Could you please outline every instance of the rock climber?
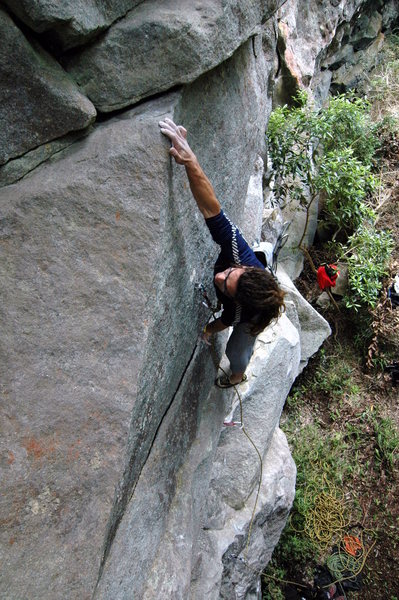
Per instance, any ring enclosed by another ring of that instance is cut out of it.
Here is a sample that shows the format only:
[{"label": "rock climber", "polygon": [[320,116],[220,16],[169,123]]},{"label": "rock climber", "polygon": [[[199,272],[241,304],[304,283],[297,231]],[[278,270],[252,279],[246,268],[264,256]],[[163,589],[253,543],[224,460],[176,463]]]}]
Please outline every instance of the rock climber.
[{"label": "rock climber", "polygon": [[233,331],[227,343],[226,354],[230,362],[231,376],[221,375],[215,382],[220,388],[229,388],[246,380],[245,371],[250,360],[257,335],[285,309],[284,300],[284,293],[273,276],[257,258],[245,240],[237,226],[232,223],[224,213],[209,180],[203,171],[194,153],[187,142],[187,132],[184,127],[176,125],[171,119],[166,118],[159,123],[161,131],[171,142],[170,153],[178,164],[185,167],[191,191],[214,241],[220,246],[221,250],[214,267],[214,282],[217,296],[223,307],[222,315],[208,324],[203,332],[203,340],[209,343],[211,335],[233,326]]}]

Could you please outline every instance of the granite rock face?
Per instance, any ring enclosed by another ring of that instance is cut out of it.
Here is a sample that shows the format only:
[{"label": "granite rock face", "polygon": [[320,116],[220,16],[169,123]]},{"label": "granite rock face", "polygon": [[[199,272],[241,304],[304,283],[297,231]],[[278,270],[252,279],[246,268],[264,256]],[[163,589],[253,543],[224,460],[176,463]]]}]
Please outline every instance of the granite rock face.
[{"label": "granite rock face", "polygon": [[[22,182],[2,189],[1,198],[2,361],[2,444],[10,459],[2,478],[4,486],[2,513],[8,524],[7,536],[3,531],[2,544],[8,550],[3,557],[2,597],[21,599],[28,584],[32,598],[63,598],[67,589],[73,598],[89,597],[97,576],[106,527],[125,456],[130,422],[140,386],[139,373],[144,367],[146,341],[154,321],[150,300],[154,300],[159,282],[157,257],[165,231],[165,211],[169,198],[168,179],[169,159],[162,139],[152,123],[171,111],[171,101],[150,104],[143,116],[134,112],[96,128],[88,140],[73,146],[54,162],[44,166]],[[149,151],[158,154],[156,165],[148,162]],[[151,179],[151,204],[145,192]],[[171,371],[168,379],[179,379],[180,373]],[[40,562],[37,558],[36,548],[40,546]]]},{"label": "granite rock face", "polygon": [[95,119],[96,111],[89,99],[81,93],[73,81],[53,58],[36,44],[32,45],[5,12],[0,9],[0,118],[2,125],[0,132],[0,165],[32,148],[72,131],[85,128]]},{"label": "granite rock face", "polygon": [[[294,0],[217,0],[198,3],[151,0],[48,2],[44,0],[8,0],[0,15],[2,42],[0,57],[3,129],[0,137],[0,259],[1,329],[0,394],[2,509],[0,536],[2,569],[0,596],[9,600],[34,599],[49,600],[206,599],[251,600],[261,598],[257,573],[267,564],[283,528],[294,497],[295,468],[278,421],[287,393],[296,376],[329,333],[329,326],[299,294],[290,280],[299,269],[294,250],[296,212],[292,212],[289,243],[277,274],[287,293],[287,313],[259,337],[242,392],[243,422],[259,454],[239,426],[223,427],[224,420],[240,421],[241,411],[234,390],[221,391],[212,384],[228,336],[220,335],[211,351],[197,340],[211,313],[203,304],[202,284],[213,300],[212,269],[217,252],[191,196],[184,171],[168,157],[169,142],[159,133],[157,122],[167,116],[187,126],[190,141],[228,215],[242,228],[249,241],[276,240],[286,218],[274,198],[264,211],[266,150],[264,134],[272,105],[297,85],[311,86],[315,96],[325,94],[339,60],[348,65],[365,40],[370,48],[397,13],[391,1],[379,17],[361,0],[298,3]],[[354,18],[365,5],[365,31],[355,29]],[[96,108],[104,113],[118,109],[117,114],[100,116],[95,124]],[[340,42],[351,39],[352,50]]]},{"label": "granite rock face", "polygon": [[61,2],[54,2],[50,0],[4,0],[9,9],[30,28],[36,33],[46,33],[46,38],[56,43],[65,50],[86,42],[108,27],[115,21],[123,16],[130,10],[142,2],[144,0],[120,0],[116,2],[111,2],[104,0],[65,0]]},{"label": "granite rock face", "polygon": [[281,0],[226,0],[209,0],[191,3],[184,0],[147,0],[133,10],[90,47],[75,55],[67,63],[67,69],[94,104],[100,111],[107,112],[130,105],[146,97],[195,80],[199,76],[229,58],[236,49],[259,31],[262,23],[272,16],[281,3]]}]

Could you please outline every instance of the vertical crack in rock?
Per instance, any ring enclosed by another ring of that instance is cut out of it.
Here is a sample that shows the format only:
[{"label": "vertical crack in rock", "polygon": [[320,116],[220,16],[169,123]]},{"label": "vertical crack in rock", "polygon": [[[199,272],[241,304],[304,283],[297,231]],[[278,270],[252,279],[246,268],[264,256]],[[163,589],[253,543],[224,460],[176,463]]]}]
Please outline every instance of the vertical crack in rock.
[{"label": "vertical crack in rock", "polygon": [[180,389],[186,373],[190,366],[195,354],[198,345],[196,342],[189,359],[183,371],[175,391],[172,396],[166,408],[161,417],[146,454],[145,458],[140,466],[139,470],[135,475],[133,471],[135,460],[135,454],[131,455],[128,467],[128,472],[132,474],[132,479],[130,483],[125,484],[120,494],[119,503],[117,498],[112,512],[117,514],[113,520],[111,515],[105,542],[103,554],[96,586],[97,587],[102,575],[106,561],[108,556],[119,525],[124,515],[126,507],[132,498],[143,469],[154,445],[158,432]]},{"label": "vertical crack in rock", "polygon": [[[123,474],[115,495],[114,503],[109,520],[105,537],[104,546],[95,592],[99,583],[117,531],[125,512],[127,506],[133,495],[145,464],[150,454],[160,428],[178,393],[184,379],[186,373],[190,366],[195,354],[198,344],[196,341],[188,360],[182,370],[182,373],[177,384],[165,409],[159,417],[153,432],[140,428],[139,432],[133,444],[127,450],[129,454]],[[170,167],[168,173],[168,180],[169,196],[173,195],[172,167]],[[137,448],[145,448],[144,456],[137,453]],[[144,404],[143,411],[147,412],[148,402]],[[149,426],[151,427],[151,415],[148,419]],[[133,421],[131,427],[131,431],[134,426]]]}]

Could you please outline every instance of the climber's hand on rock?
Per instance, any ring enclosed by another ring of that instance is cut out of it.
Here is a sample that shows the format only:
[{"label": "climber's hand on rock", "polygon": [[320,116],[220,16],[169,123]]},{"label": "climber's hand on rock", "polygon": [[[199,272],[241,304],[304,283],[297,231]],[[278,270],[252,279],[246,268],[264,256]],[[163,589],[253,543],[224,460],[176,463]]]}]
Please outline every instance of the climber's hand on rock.
[{"label": "climber's hand on rock", "polygon": [[205,344],[209,346],[211,345],[211,341],[210,341],[212,334],[212,333],[206,330],[206,326],[202,333],[200,338]]},{"label": "climber's hand on rock", "polygon": [[175,159],[178,164],[186,165],[191,162],[196,160],[195,154],[192,151],[187,141],[187,132],[185,128],[177,125],[169,118],[165,118],[165,120],[158,123],[163,134],[170,139],[172,146],[169,152]]}]

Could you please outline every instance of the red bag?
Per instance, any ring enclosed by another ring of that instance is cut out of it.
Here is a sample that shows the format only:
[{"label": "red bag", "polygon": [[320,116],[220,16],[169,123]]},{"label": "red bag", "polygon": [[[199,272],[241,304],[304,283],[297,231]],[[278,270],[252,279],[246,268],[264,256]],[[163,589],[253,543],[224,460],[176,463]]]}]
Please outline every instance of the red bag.
[{"label": "red bag", "polygon": [[317,278],[318,284],[321,290],[328,288],[334,287],[339,274],[338,268],[334,265],[323,265],[318,268],[317,274]]}]

